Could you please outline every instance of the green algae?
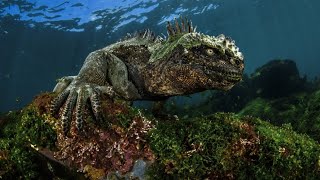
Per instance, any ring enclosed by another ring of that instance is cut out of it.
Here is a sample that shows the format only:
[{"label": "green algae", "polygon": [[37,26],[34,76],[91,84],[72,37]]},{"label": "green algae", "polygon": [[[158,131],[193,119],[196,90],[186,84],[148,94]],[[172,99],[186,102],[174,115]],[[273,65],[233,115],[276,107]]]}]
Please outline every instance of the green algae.
[{"label": "green algae", "polygon": [[179,35],[171,36],[170,35],[170,39],[162,44],[162,46],[161,46],[153,52],[150,58],[150,62],[154,62],[160,60],[164,58],[167,58],[179,44],[179,39],[185,34],[177,34]]},{"label": "green algae", "polygon": [[20,112],[12,112],[7,114],[5,118],[7,122],[1,126],[0,133],[0,154],[3,154],[0,159],[0,178],[7,179],[39,179],[40,175],[39,170],[43,169],[43,164],[39,163],[39,157],[36,155],[35,150],[38,146],[47,148],[52,149],[55,147],[56,135],[55,131],[47,121],[46,123],[44,116],[39,114],[39,112],[37,108],[31,105],[27,107]]},{"label": "green algae", "polygon": [[285,97],[274,99],[257,98],[248,103],[238,114],[245,115],[249,115],[259,117],[269,121],[273,124],[278,125],[286,124],[290,123],[294,130],[300,133],[305,133],[314,139],[318,141],[320,140],[320,103],[320,91],[316,91],[309,94],[307,93],[300,93]]},{"label": "green algae", "polygon": [[269,123],[256,118],[225,113],[218,113],[208,116],[189,119],[183,119],[173,123],[160,123],[150,134],[150,141],[151,147],[159,160],[150,169],[149,176],[155,179],[169,178],[192,179],[219,178],[244,179],[250,177],[255,178],[266,179],[283,178],[287,179],[302,178],[314,178],[320,175],[319,166],[320,149],[318,144],[306,135],[301,135],[294,132],[290,126],[278,127],[274,126]]}]

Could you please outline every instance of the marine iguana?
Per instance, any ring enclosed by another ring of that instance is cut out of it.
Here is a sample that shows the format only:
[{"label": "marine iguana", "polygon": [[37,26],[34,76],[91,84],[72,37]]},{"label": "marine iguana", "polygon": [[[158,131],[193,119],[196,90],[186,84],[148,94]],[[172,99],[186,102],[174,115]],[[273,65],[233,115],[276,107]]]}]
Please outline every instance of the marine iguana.
[{"label": "marine iguana", "polygon": [[155,35],[149,30],[129,35],[125,39],[90,53],[87,57],[78,75],[76,76],[69,76],[61,78],[53,90],[59,95],[52,101],[51,112],[56,115],[62,107],[61,119],[64,133],[68,133],[73,111],[75,111],[75,119],[77,129],[81,130],[83,121],[83,111],[89,98],[93,113],[96,119],[101,119],[101,108],[100,95],[103,93],[113,98],[117,97],[128,101],[137,100],[159,100],[178,95],[186,95],[210,89],[228,90],[241,80],[244,68],[243,56],[239,49],[231,38],[226,37],[222,34],[216,37],[197,32],[190,21],[181,17],[180,23],[175,18],[174,25],[167,21],[167,28],[168,38],[165,39]]}]

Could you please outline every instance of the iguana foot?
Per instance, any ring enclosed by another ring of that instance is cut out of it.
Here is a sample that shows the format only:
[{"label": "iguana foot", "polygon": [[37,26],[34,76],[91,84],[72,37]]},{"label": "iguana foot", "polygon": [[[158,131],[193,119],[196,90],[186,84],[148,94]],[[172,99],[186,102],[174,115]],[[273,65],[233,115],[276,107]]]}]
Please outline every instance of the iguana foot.
[{"label": "iguana foot", "polygon": [[[61,122],[63,131],[66,136],[70,128],[73,112],[75,113],[75,117],[76,127],[78,130],[82,130],[83,122],[83,113],[85,109],[85,106],[89,98],[93,113],[95,117],[96,122],[101,122],[103,118],[102,119],[100,96],[103,92],[110,96],[114,96],[114,92],[111,86],[100,86],[95,84],[80,82],[75,80],[68,85],[62,92],[59,92],[58,96],[52,101],[51,112],[54,115],[58,114],[61,108],[63,108],[61,112]],[[59,91],[63,88],[58,88]],[[65,85],[61,85],[61,87]],[[59,82],[56,87],[58,86]]]}]

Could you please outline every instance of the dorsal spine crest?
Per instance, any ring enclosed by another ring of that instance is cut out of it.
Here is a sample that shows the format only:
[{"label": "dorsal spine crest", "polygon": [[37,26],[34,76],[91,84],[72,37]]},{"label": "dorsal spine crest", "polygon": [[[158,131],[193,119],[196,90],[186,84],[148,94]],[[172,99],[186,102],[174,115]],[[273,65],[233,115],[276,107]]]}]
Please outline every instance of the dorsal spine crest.
[{"label": "dorsal spine crest", "polygon": [[190,33],[195,32],[195,29],[192,25],[192,24],[191,20],[189,20],[185,17],[184,19],[181,15],[180,18],[181,23],[180,24],[176,18],[174,20],[175,27],[171,25],[171,24],[168,20],[167,24],[167,28],[168,38],[170,39],[175,36],[187,33]]}]

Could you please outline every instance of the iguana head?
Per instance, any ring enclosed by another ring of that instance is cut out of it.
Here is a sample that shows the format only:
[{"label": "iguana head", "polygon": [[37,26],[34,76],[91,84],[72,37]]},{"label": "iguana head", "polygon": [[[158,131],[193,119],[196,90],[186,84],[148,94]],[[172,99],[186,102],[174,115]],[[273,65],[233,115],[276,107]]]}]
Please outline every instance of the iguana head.
[{"label": "iguana head", "polygon": [[196,32],[193,28],[190,22],[186,21],[186,23],[182,20],[181,26],[176,20],[174,29],[169,22],[167,26],[169,37],[162,45],[161,48],[159,48],[152,54],[150,62],[159,64],[162,68],[162,75],[161,73],[162,79],[166,79],[163,84],[159,85],[159,90],[167,93],[168,94],[188,94],[210,89],[214,89],[227,90],[231,88],[242,79],[244,67],[243,55],[232,39],[223,35],[216,36],[211,36]]},{"label": "iguana head", "polygon": [[170,59],[172,62],[177,60],[171,57],[176,57],[180,55],[179,63],[186,64],[191,67],[198,71],[203,71],[203,78],[208,79],[208,88],[227,90],[231,88],[235,83],[239,82],[242,78],[242,74],[244,69],[244,65],[243,56],[239,49],[231,38],[226,37],[222,34],[216,37],[194,32],[183,34],[177,41],[177,45],[174,49]]}]

